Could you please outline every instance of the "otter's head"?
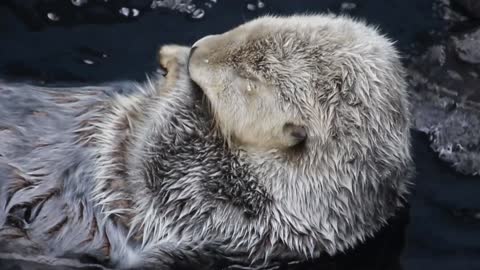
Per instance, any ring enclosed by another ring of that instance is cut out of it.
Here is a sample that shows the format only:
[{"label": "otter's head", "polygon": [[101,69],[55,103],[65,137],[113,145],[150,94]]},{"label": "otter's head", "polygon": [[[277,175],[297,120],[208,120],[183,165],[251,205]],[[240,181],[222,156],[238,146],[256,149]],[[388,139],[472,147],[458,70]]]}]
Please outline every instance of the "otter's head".
[{"label": "otter's head", "polygon": [[[353,244],[379,228],[401,203],[401,197],[405,194],[412,167],[410,152],[410,123],[407,94],[402,65],[397,52],[390,41],[379,33],[376,28],[346,17],[329,15],[312,16],[265,17],[254,20],[225,33],[206,37],[196,42],[191,49],[188,64],[191,79],[199,85],[209,100],[217,123],[223,135],[235,145],[245,149],[259,180],[269,191],[279,213],[289,213],[289,220],[297,220],[292,230],[308,231],[313,238],[300,244],[291,231],[281,240],[292,248],[313,250],[319,240],[325,249],[332,254]],[[293,147],[294,155],[288,154]]]},{"label": "otter's head", "polygon": [[[393,125],[398,132],[404,132],[409,120],[406,109],[405,90],[397,53],[389,41],[372,28],[348,18],[329,16],[294,16],[285,18],[265,17],[249,22],[223,34],[208,36],[197,41],[192,47],[189,60],[189,70],[191,77],[203,90],[210,102],[217,121],[224,135],[238,145],[262,148],[288,148],[304,142],[327,142],[340,137],[363,136],[376,136],[382,127]],[[384,131],[393,134],[397,131]],[[368,135],[367,128],[373,133]]]},{"label": "otter's head", "polygon": [[372,28],[347,18],[330,16],[294,16],[286,18],[265,17],[249,22],[223,34],[208,36],[196,42],[192,48],[189,60],[189,70],[191,77],[203,90],[210,101],[217,121],[224,135],[237,144],[265,148],[288,148],[303,142],[324,142],[343,136],[364,136],[375,138],[385,125],[404,133],[408,118],[401,68],[397,53],[389,41]]},{"label": "otter's head", "polygon": [[[301,116],[302,106],[300,100],[291,100],[301,89],[289,89],[289,85],[283,84],[296,81],[290,76],[296,72],[294,66],[301,63],[292,64],[288,58],[294,58],[296,52],[286,52],[284,46],[293,44],[286,44],[287,40],[276,40],[283,37],[284,31],[272,31],[272,27],[267,27],[261,19],[254,22],[241,26],[224,34],[208,36],[196,42],[192,47],[189,60],[189,71],[192,79],[201,87],[211,103],[216,120],[223,133],[227,139],[237,145],[259,148],[288,148],[304,142],[307,138],[307,123],[305,118]],[[308,102],[310,97],[305,96]]]}]

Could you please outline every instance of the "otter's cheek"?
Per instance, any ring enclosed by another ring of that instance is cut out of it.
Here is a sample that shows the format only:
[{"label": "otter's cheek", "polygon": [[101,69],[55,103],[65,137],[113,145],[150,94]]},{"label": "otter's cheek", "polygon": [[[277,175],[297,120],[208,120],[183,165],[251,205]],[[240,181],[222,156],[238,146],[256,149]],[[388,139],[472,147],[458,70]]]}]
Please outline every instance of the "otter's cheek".
[{"label": "otter's cheek", "polygon": [[200,63],[198,59],[197,59],[192,56],[189,63],[189,73],[191,78],[203,91],[209,98],[214,98],[224,89],[224,85],[222,82],[222,75],[212,67],[204,64]]}]

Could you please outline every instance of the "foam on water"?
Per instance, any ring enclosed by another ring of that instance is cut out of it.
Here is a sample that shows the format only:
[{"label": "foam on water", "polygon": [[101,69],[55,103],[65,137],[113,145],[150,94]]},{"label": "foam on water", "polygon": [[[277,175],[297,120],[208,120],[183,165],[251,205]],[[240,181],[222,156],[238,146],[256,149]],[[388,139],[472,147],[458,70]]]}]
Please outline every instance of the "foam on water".
[{"label": "foam on water", "polygon": [[262,9],[266,6],[264,1],[260,0],[255,0],[257,1],[247,1],[246,8],[249,11],[254,11],[258,9]]},{"label": "foam on water", "polygon": [[130,13],[130,9],[126,7],[122,7],[119,11],[119,13],[125,16],[126,17],[128,17]]},{"label": "foam on water", "polygon": [[71,0],[72,4],[76,6],[81,6],[87,3],[89,1],[87,0]]},{"label": "foam on water", "polygon": [[[173,10],[176,10],[180,12],[189,14],[192,19],[202,19],[205,15],[205,9],[199,7],[190,0],[153,0],[150,6],[152,10],[160,7],[163,8],[169,8]],[[252,11],[265,8],[265,2],[261,0],[254,1],[256,2],[246,1],[246,9]],[[218,0],[208,0],[203,3],[206,8],[211,9],[218,3]]]},{"label": "foam on water", "polygon": [[[85,0],[72,0],[61,5],[57,5],[59,0],[54,0],[44,7],[44,14],[47,24],[53,24],[72,23],[77,20],[81,20],[88,23],[97,23],[102,20],[113,22],[117,20],[122,21],[126,19],[133,19],[149,12],[154,12],[160,9],[167,9],[184,14],[188,17],[195,20],[203,19],[208,12],[214,12],[215,6],[221,2],[218,0],[200,0],[196,1],[190,0],[156,0],[138,1],[134,0],[122,2],[121,6],[118,2],[106,0],[101,1]],[[255,12],[266,7],[265,0],[244,0],[244,6],[247,11]],[[103,14],[98,17],[92,18],[96,14]]]},{"label": "foam on water", "polygon": [[52,21],[58,21],[59,19],[58,15],[54,14],[56,13],[50,12],[47,14],[48,19]]}]

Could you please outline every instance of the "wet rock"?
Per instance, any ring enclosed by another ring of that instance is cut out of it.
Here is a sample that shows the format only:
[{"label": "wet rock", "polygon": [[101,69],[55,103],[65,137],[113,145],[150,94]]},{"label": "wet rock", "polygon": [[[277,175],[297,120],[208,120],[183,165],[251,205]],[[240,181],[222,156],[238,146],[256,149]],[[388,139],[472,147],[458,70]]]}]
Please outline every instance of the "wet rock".
[{"label": "wet rock", "polygon": [[466,13],[472,17],[475,18],[480,19],[480,1],[476,0],[452,0],[461,7],[462,7],[465,12]]},{"label": "wet rock", "polygon": [[431,47],[427,50],[427,51],[424,58],[429,63],[433,65],[437,65],[442,66],[445,64],[446,57],[445,52],[445,46],[441,45],[435,45]]},{"label": "wet rock", "polygon": [[478,175],[480,172],[480,136],[480,112],[475,110],[459,106],[454,100],[431,93],[415,93],[412,97],[412,105],[415,128],[430,135],[431,148],[438,154],[440,159],[448,163],[459,172],[470,175]]},{"label": "wet rock", "polygon": [[433,7],[434,13],[438,14],[443,20],[453,23],[459,22],[466,21],[468,18],[464,16],[463,15],[452,8],[450,0],[438,0],[433,3]]},{"label": "wet rock", "polygon": [[437,153],[440,159],[448,163],[459,172],[470,175],[480,174],[480,127],[480,82],[478,76],[480,69],[480,30],[469,33],[463,33],[444,40],[428,49],[421,57],[414,58],[408,67],[408,79],[411,90],[412,111],[414,128],[430,135],[431,148]]},{"label": "wet rock", "polygon": [[453,70],[447,70],[447,73],[450,78],[454,80],[462,80],[462,76],[457,72]]},{"label": "wet rock", "polygon": [[475,64],[480,64],[480,28],[471,33],[466,34],[458,38],[453,36],[453,41],[455,48],[457,54],[460,59],[468,63]]}]

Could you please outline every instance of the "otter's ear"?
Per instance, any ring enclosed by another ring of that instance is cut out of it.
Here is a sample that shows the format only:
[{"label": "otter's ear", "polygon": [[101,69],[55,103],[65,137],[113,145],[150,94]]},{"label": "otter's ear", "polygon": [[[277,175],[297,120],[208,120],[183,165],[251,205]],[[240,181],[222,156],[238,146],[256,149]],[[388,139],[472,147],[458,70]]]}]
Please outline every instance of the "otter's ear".
[{"label": "otter's ear", "polygon": [[289,147],[297,145],[303,142],[307,139],[307,133],[305,127],[301,125],[291,124],[293,123],[286,123],[283,128],[283,131],[286,138],[287,144]]}]

